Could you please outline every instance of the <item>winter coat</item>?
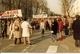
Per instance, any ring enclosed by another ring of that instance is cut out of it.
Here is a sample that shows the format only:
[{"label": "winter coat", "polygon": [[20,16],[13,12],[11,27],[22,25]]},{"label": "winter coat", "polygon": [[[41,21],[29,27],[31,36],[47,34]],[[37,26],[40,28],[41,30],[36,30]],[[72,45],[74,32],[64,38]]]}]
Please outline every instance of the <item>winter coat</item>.
[{"label": "winter coat", "polygon": [[54,32],[51,34],[57,34],[58,29],[58,25],[57,21],[53,21],[55,22],[52,22],[52,25],[51,30]]},{"label": "winter coat", "polygon": [[78,19],[74,21],[72,25],[73,32],[73,36],[75,40],[80,40],[80,20]]},{"label": "winter coat", "polygon": [[[16,20],[14,22],[14,37],[17,38],[21,38],[22,37],[22,33],[21,22],[20,22]],[[19,31],[17,31],[15,30],[15,26],[18,26],[19,27]]]},{"label": "winter coat", "polygon": [[6,26],[5,23],[2,23],[1,26],[1,30],[4,31],[6,30]]},{"label": "winter coat", "polygon": [[32,27],[27,21],[25,21],[21,24],[22,30],[23,28],[22,37],[29,37],[30,35],[30,33],[29,28],[33,28]]},{"label": "winter coat", "polygon": [[10,31],[14,31],[14,23],[12,24],[11,22],[9,29]]},{"label": "winter coat", "polygon": [[59,28],[58,28],[61,32],[63,29],[63,22],[62,21],[58,21]]},{"label": "winter coat", "polygon": [[10,26],[10,22],[8,20],[7,25],[7,35],[10,35],[10,31],[9,30]]}]

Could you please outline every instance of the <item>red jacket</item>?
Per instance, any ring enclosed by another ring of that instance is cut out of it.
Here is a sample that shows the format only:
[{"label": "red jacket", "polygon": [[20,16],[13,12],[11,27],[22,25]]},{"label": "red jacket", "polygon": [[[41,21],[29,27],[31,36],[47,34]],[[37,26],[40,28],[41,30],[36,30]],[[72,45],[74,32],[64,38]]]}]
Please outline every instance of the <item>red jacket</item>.
[{"label": "red jacket", "polygon": [[59,26],[58,28],[61,32],[63,29],[63,21],[58,21],[58,26]]}]

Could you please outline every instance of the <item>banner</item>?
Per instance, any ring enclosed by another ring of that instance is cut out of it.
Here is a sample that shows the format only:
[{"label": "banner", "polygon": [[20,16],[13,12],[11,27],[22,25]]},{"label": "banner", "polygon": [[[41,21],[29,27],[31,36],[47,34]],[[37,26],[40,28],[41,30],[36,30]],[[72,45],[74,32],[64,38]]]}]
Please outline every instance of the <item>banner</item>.
[{"label": "banner", "polygon": [[18,17],[16,16],[22,17],[22,13],[20,8],[19,10],[13,10],[2,12],[2,13],[1,17],[4,18],[13,18]]},{"label": "banner", "polygon": [[37,15],[33,15],[33,18],[47,18],[47,14],[39,14]]}]

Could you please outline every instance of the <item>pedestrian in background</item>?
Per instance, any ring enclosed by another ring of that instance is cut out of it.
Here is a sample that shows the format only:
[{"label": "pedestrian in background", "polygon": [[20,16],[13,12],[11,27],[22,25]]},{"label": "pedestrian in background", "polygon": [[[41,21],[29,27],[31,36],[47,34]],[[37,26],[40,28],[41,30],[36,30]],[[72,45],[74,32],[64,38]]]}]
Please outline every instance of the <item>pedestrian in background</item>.
[{"label": "pedestrian in background", "polygon": [[17,44],[17,40],[19,40],[18,44],[21,44],[21,40],[22,34],[21,22],[20,17],[16,17],[18,18],[14,21],[14,36],[15,40],[14,38],[14,44]]},{"label": "pedestrian in background", "polygon": [[64,27],[65,37],[69,36],[69,22],[67,16],[64,16],[65,20],[64,18]]},{"label": "pedestrian in background", "polygon": [[10,34],[9,28],[10,30],[10,23],[11,23],[9,19],[8,18],[6,25],[7,23],[7,34],[8,38]]},{"label": "pedestrian in background", "polygon": [[13,31],[14,33],[14,21],[12,19],[11,22],[9,29],[10,33],[9,38],[10,40],[13,35],[14,37]]},{"label": "pedestrian in background", "polygon": [[73,33],[73,37],[75,41],[75,45],[76,47],[80,47],[80,16],[78,15],[76,15],[76,20],[74,20],[72,25]]},{"label": "pedestrian in background", "polygon": [[40,25],[41,34],[42,34],[41,38],[45,37],[44,36],[44,31],[45,33],[44,29],[45,30],[44,20],[41,20]]},{"label": "pedestrian in background", "polygon": [[29,23],[32,27],[32,29],[28,29],[30,30],[30,36],[32,36],[33,31],[33,21],[34,20],[30,19]]},{"label": "pedestrian in background", "polygon": [[30,35],[30,29],[29,31],[30,27],[32,30],[32,26],[29,24],[28,20],[27,22],[25,17],[24,20],[21,25],[22,29],[22,35],[24,42],[24,44],[28,44],[26,43],[26,37],[28,41],[29,46],[30,44],[31,46]]},{"label": "pedestrian in background", "polygon": [[6,25],[4,20],[2,20],[1,28],[2,34],[2,35],[3,40],[6,35]]},{"label": "pedestrian in background", "polygon": [[49,28],[50,31],[51,29],[51,20],[52,19],[48,18]]},{"label": "pedestrian in background", "polygon": [[1,36],[1,23],[2,23],[0,18],[0,38]]},{"label": "pedestrian in background", "polygon": [[46,30],[49,30],[50,29],[49,24],[47,19],[46,21]]},{"label": "pedestrian in background", "polygon": [[56,43],[57,39],[57,35],[58,29],[58,24],[55,18],[54,19],[52,22],[52,23],[51,27],[52,25],[51,30],[51,38],[52,42],[55,41]]},{"label": "pedestrian in background", "polygon": [[62,36],[63,28],[63,22],[61,18],[59,18],[58,21],[58,30],[61,35],[60,36],[60,40],[63,40],[63,34]]}]

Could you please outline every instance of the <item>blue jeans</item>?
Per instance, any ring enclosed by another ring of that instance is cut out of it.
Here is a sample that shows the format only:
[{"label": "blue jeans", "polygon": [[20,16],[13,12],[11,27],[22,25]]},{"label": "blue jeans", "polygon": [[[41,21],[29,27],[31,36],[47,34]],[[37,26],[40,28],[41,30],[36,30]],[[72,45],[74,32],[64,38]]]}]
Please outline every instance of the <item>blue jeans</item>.
[{"label": "blue jeans", "polygon": [[57,40],[57,36],[55,34],[51,34],[51,40]]},{"label": "blue jeans", "polygon": [[67,26],[64,26],[64,29],[65,35],[69,35],[69,30]]},{"label": "blue jeans", "polygon": [[44,29],[41,29],[41,34],[44,34]]}]

